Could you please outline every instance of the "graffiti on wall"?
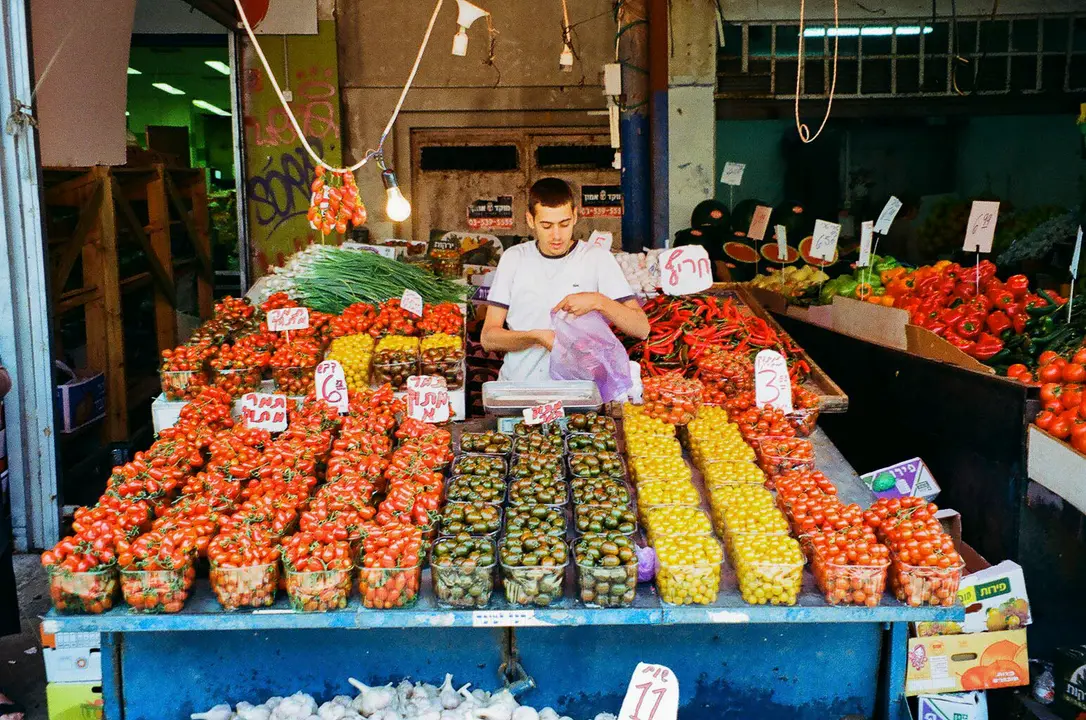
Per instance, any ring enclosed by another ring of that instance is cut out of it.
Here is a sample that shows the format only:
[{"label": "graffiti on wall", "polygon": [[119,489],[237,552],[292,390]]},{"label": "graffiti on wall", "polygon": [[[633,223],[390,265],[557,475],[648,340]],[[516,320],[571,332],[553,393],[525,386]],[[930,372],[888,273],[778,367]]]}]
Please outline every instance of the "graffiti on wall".
[{"label": "graffiti on wall", "polygon": [[[312,230],[306,218],[315,163],[306,151],[255,54],[248,48],[245,57],[244,94],[248,204],[252,279],[267,274],[270,267],[283,264],[292,254],[321,239],[320,234]],[[334,21],[323,21],[316,36],[288,36],[285,57],[282,43],[261,43],[271,68],[289,67],[289,83],[277,75],[281,87],[293,94],[290,106],[303,134],[316,153],[332,165],[341,163],[338,69]]]}]

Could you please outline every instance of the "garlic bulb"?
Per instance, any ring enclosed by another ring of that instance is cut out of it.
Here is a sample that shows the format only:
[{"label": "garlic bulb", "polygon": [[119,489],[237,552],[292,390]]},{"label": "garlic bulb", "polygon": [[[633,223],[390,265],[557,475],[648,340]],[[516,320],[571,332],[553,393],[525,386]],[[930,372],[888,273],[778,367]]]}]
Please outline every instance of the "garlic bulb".
[{"label": "garlic bulb", "polygon": [[368,717],[389,707],[396,698],[396,694],[393,690],[391,684],[380,687],[370,687],[354,678],[349,678],[349,683],[361,692],[352,702],[352,706],[361,714]]}]

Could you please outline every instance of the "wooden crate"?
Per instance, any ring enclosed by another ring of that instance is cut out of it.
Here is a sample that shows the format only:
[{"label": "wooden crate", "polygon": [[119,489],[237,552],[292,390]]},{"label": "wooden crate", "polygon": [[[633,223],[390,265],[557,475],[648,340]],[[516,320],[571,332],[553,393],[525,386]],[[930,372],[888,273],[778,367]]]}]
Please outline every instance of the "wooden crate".
[{"label": "wooden crate", "polygon": [[[106,374],[106,415],[102,439],[110,443],[128,440],[128,414],[132,405],[148,400],[157,389],[157,378],[132,378],[126,370],[123,301],[126,294],[149,287],[153,287],[155,335],[159,351],[177,345],[177,275],[196,270],[199,315],[209,317],[213,309],[211,264],[205,182],[201,170],[167,170],[162,164],[145,167],[112,168],[101,166],[82,170],[44,169],[45,199],[53,310],[55,317],[81,309],[85,317],[87,369]],[[134,243],[146,269],[128,274],[122,273],[118,249],[125,239]],[[191,257],[174,257],[174,236],[191,237],[194,250]],[[82,282],[72,282],[73,272],[81,260]],[[143,318],[129,318],[129,322],[143,322]],[[58,335],[57,351],[64,349]]]}]

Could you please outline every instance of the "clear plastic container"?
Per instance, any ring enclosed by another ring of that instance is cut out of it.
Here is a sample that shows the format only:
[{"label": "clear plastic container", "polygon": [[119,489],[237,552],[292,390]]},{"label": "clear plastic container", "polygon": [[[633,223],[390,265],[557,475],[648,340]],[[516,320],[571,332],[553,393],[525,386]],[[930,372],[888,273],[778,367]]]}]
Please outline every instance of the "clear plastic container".
[{"label": "clear plastic container", "polygon": [[708,535],[713,533],[713,525],[708,515],[702,508],[686,505],[653,505],[645,508],[642,514],[647,539],[651,545],[660,537],[670,537],[684,535]]},{"label": "clear plastic container", "polygon": [[195,574],[195,567],[191,563],[182,568],[171,570],[146,570],[124,569],[120,570],[120,581],[123,598],[133,612],[164,613],[175,613],[181,610],[188,596]]},{"label": "clear plastic container", "polygon": [[548,565],[524,566],[509,565],[504,562],[500,562],[503,588],[506,599],[510,604],[545,607],[550,606],[562,598],[563,594],[565,569],[568,565],[568,559],[565,563]]},{"label": "clear plastic container", "polygon": [[160,370],[161,389],[168,401],[190,401],[195,399],[203,389],[209,385],[209,375],[205,370],[187,371],[172,371]]},{"label": "clear plastic container", "polygon": [[238,369],[231,369],[215,370],[214,385],[230,394],[233,399],[239,398],[247,393],[260,391],[263,379],[263,368],[242,368]]},{"label": "clear plastic container", "polygon": [[859,605],[874,607],[880,603],[885,588],[890,560],[875,566],[865,566],[833,563],[815,552],[812,563],[812,569],[817,585],[830,605]]},{"label": "clear plastic container", "polygon": [[725,484],[744,484],[763,485],[766,479],[765,473],[754,462],[740,461],[707,461],[701,468],[705,485],[710,488],[716,485]]},{"label": "clear plastic container", "polygon": [[621,479],[626,477],[626,468],[621,456],[616,452],[602,452],[600,453],[573,453],[569,455],[568,463],[571,476],[575,478],[584,478],[607,477]]},{"label": "clear plastic container", "polygon": [[644,433],[640,434],[633,434],[627,433],[625,438],[626,442],[626,455],[631,465],[641,457],[682,457],[683,452],[681,442],[673,435],[661,435]]},{"label": "clear plastic container", "polygon": [[400,608],[413,606],[417,602],[421,581],[422,567],[420,562],[411,567],[383,568],[357,567],[359,586],[363,606],[367,608],[382,609]]},{"label": "clear plastic container", "polygon": [[797,470],[813,470],[815,466],[813,446],[808,439],[794,438],[779,439],[775,438],[772,442],[762,442],[757,449],[758,464],[769,478],[774,478],[790,471]]},{"label": "clear plastic container", "polygon": [[419,362],[419,374],[444,377],[448,391],[462,389],[464,385],[465,371],[464,356],[461,350],[458,355],[447,359],[427,359],[427,351],[424,351]]},{"label": "clear plastic container", "polygon": [[890,587],[897,599],[913,607],[925,605],[950,607],[955,604],[964,564],[945,568],[912,565],[901,560],[891,553]]},{"label": "clear plastic container", "polygon": [[291,606],[295,611],[312,612],[322,612],[347,608],[352,585],[352,570],[348,569],[299,572],[288,569],[285,574],[286,590]]},{"label": "clear plastic container", "polygon": [[629,467],[630,477],[638,484],[657,480],[664,481],[691,481],[693,477],[692,469],[681,456],[642,456],[631,460]]},{"label": "clear plastic container", "polygon": [[618,507],[625,508],[630,506],[634,495],[625,481],[612,478],[575,478],[570,482],[572,502],[576,505],[594,505],[606,507]]},{"label": "clear plastic container", "polygon": [[515,455],[510,468],[510,476],[514,478],[522,478],[544,473],[563,480],[565,476],[565,469],[562,454],[527,453]]},{"label": "clear plastic container", "polygon": [[735,559],[735,568],[741,597],[749,604],[795,605],[802,585],[803,561],[774,563],[768,561]]},{"label": "clear plastic container", "polygon": [[636,534],[638,530],[638,525],[635,513],[627,506],[617,506],[610,507],[591,504],[579,504],[574,507],[574,525],[578,533],[601,533],[614,532],[629,536]]},{"label": "clear plastic container", "polygon": [[442,535],[454,535],[464,532],[475,536],[495,538],[501,529],[503,516],[501,506],[497,504],[475,501],[477,502],[450,502],[446,504],[442,512],[440,527]]},{"label": "clear plastic container", "polygon": [[531,453],[561,457],[565,452],[565,443],[562,435],[535,433],[516,437],[513,444],[513,451],[516,456]]},{"label": "clear plastic container", "polygon": [[377,387],[388,384],[396,391],[402,391],[406,389],[407,381],[410,376],[418,374],[418,360],[411,361],[391,362],[379,361],[375,359],[372,364],[371,379],[372,386]]},{"label": "clear plastic container", "polygon": [[462,453],[509,456],[513,449],[513,439],[508,435],[495,431],[486,432],[465,432],[460,435],[459,448]]},{"label": "clear plastic container", "polygon": [[577,566],[578,596],[582,603],[590,607],[630,607],[635,597],[638,578],[638,564],[636,556],[629,562],[611,567],[601,566],[583,559],[578,561],[578,546],[585,542],[585,537],[573,542],[574,560]]},{"label": "clear plastic container", "polygon": [[504,524],[506,534],[513,534],[526,530],[538,530],[545,535],[555,537],[565,537],[567,533],[568,521],[565,507],[554,505],[522,505],[509,507],[506,511]]},{"label": "clear plastic container", "polygon": [[572,433],[595,434],[605,434],[613,436],[617,433],[617,425],[612,417],[596,413],[573,413],[568,416],[567,425],[568,432]]},{"label": "clear plastic container", "polygon": [[746,508],[734,507],[726,507],[720,515],[727,536],[742,534],[775,535],[788,535],[790,530],[789,524],[783,513],[776,508],[771,512],[750,512]]},{"label": "clear plastic container", "polygon": [[501,456],[476,453],[465,453],[456,459],[453,466],[453,474],[460,475],[485,476],[499,478],[504,478],[508,470],[507,461]]},{"label": "clear plastic container", "polygon": [[675,425],[684,425],[695,419],[702,402],[702,384],[695,380],[689,380],[673,375],[646,378],[643,382],[643,411],[648,415]]},{"label": "clear plastic container", "polygon": [[74,572],[58,566],[51,566],[47,568],[51,601],[58,613],[67,614],[100,614],[111,609],[117,594],[118,584],[118,571],[116,565],[113,565],[86,572]]},{"label": "clear plastic container", "polygon": [[243,607],[267,607],[274,603],[280,577],[279,563],[275,562],[247,567],[233,568],[218,567],[213,561],[210,566],[209,579],[211,588],[225,610],[232,610]]},{"label": "clear plastic container", "polygon": [[450,502],[483,502],[499,504],[504,501],[507,489],[504,479],[469,475],[452,477],[445,488],[446,500]]},{"label": "clear plastic container", "polygon": [[[493,590],[496,563],[493,540],[478,538],[488,543],[492,551],[490,555],[491,561],[485,565],[468,558],[458,558],[452,563],[435,563],[432,550],[430,559],[432,583],[435,595],[439,604],[444,606],[470,608],[482,608],[488,604]],[[443,538],[439,538],[435,546],[441,542]]]},{"label": "clear plastic container", "polygon": [[598,433],[572,433],[566,437],[566,450],[568,454],[585,453],[612,453],[617,452],[617,441],[614,435]]},{"label": "clear plastic container", "polygon": [[290,396],[301,397],[314,391],[316,362],[312,365],[306,366],[283,367],[273,368],[271,372],[277,392]]},{"label": "clear plastic container", "polygon": [[533,505],[562,506],[567,504],[569,500],[569,485],[563,480],[540,481],[527,478],[513,480],[508,487],[507,502],[510,506],[525,505]]},{"label": "clear plastic container", "polygon": [[809,437],[817,427],[817,423],[820,413],[819,407],[813,408],[795,408],[792,413],[787,414],[786,418],[789,424],[795,430],[798,437]]},{"label": "clear plastic container", "polygon": [[[658,563],[656,578],[657,588],[662,601],[672,605],[711,604],[719,594],[723,553],[719,542],[710,535],[661,538],[655,544]],[[686,558],[697,557],[694,561],[673,559],[673,556]]]},{"label": "clear plastic container", "polygon": [[697,507],[701,505],[701,497],[698,491],[690,481],[654,481],[652,482],[637,483],[637,498],[639,512],[643,512],[650,507],[661,505],[687,505]]}]

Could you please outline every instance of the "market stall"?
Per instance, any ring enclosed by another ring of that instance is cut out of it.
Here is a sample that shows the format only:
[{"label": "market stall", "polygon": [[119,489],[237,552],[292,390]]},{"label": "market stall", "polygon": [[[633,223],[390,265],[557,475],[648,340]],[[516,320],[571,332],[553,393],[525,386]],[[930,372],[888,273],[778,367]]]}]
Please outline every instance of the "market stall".
[{"label": "market stall", "polygon": [[[375,306],[350,296],[340,306],[304,307],[280,289],[257,305],[228,299],[188,344],[164,355],[163,390],[184,407],[148,450],[116,469],[96,507],[78,510],[73,535],[44,555],[53,602],[45,632],[103,632],[103,694],[108,718],[161,718],[164,667],[170,668],[169,698],[181,714],[303,690],[326,700],[350,690],[349,675],[371,685],[409,678],[438,683],[447,671],[483,690],[507,686],[525,702],[580,718],[619,709],[630,672],[639,661],[665,664],[678,677],[683,716],[717,717],[721,707],[806,718],[848,715],[903,717],[907,623],[962,620],[955,594],[965,565],[925,499],[877,500],[817,425],[821,407],[839,408],[848,400],[756,304],[738,295],[688,297],[692,307],[677,328],[655,332],[632,356],[648,361],[666,333],[685,335],[682,353],[659,353],[681,373],[645,372],[640,403],[617,402],[612,416],[567,394],[571,386],[544,386],[519,405],[490,402],[504,416],[446,423],[448,397],[463,362],[462,319],[446,288],[425,277],[419,285],[386,289]],[[779,360],[776,388],[796,401],[759,406],[752,356],[767,349]],[[422,294],[416,313],[407,290]],[[547,402],[565,395],[569,408]]]}]

